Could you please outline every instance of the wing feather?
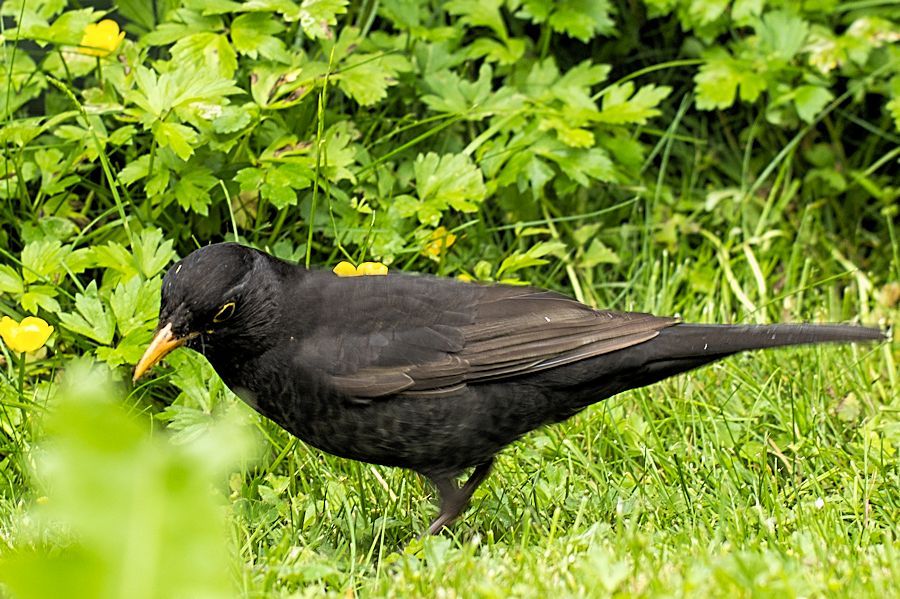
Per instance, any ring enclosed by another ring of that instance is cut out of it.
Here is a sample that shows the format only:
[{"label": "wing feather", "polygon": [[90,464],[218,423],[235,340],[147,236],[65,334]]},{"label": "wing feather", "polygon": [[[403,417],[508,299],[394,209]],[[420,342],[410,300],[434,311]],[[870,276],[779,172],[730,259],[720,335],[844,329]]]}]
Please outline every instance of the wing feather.
[{"label": "wing feather", "polygon": [[471,285],[445,279],[392,275],[385,277],[363,277],[352,279],[322,278],[322,305],[342,305],[342,329],[333,324],[318,331],[317,343],[309,343],[301,358],[329,374],[329,382],[343,394],[366,401],[394,396],[452,396],[466,385],[517,377],[577,362],[647,341],[678,320],[637,313],[596,310],[558,293],[521,287]]}]

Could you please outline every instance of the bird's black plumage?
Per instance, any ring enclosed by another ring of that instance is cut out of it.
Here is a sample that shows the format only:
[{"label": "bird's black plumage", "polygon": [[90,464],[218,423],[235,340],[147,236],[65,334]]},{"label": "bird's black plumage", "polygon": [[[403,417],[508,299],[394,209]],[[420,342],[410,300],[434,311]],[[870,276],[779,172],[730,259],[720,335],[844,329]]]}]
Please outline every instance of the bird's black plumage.
[{"label": "bird's black plumage", "polygon": [[[566,419],[591,404],[625,390],[643,386],[744,350],[822,342],[878,341],[885,337],[878,329],[841,325],[724,326],[683,324],[672,318],[592,309],[561,294],[531,288],[475,285],[436,277],[404,275],[341,278],[328,271],[308,270],[236,244],[225,243],[199,249],[171,268],[164,278],[158,335],[135,374],[139,375],[172,348],[183,344],[204,354],[227,385],[254,408],[306,442],[325,451],[351,459],[412,469],[432,479],[441,494],[441,513],[430,529],[433,533],[454,519],[488,471],[495,454],[515,439],[541,425]],[[470,466],[477,470],[461,489],[452,481]]]}]

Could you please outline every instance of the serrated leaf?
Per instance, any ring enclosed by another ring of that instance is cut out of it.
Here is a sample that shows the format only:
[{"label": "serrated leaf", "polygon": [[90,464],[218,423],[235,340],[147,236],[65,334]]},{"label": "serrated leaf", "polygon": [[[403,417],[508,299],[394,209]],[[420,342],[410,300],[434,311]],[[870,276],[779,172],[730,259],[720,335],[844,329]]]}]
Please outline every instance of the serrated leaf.
[{"label": "serrated leaf", "polygon": [[209,192],[216,184],[218,180],[208,168],[195,166],[184,170],[180,173],[173,189],[173,193],[179,205],[184,209],[206,216],[211,200]]},{"label": "serrated leaf", "polygon": [[141,273],[145,278],[149,279],[160,273],[176,257],[172,240],[164,240],[162,231],[154,228],[141,231],[140,235],[135,239],[134,254]]},{"label": "serrated leaf", "polygon": [[25,283],[32,283],[41,280],[51,279],[55,276],[65,274],[64,260],[71,251],[70,246],[63,246],[59,240],[49,239],[44,239],[28,243],[24,248],[21,255],[22,265],[22,275]]},{"label": "serrated leaf", "polygon": [[600,122],[612,124],[645,124],[648,119],[659,115],[660,111],[656,106],[671,93],[671,88],[667,86],[656,86],[652,84],[641,87],[634,95],[634,85],[631,81],[620,85],[614,85],[609,88],[603,97],[602,109],[595,119]]},{"label": "serrated leaf", "polygon": [[110,296],[109,304],[115,318],[119,334],[124,337],[136,330],[150,331],[159,311],[161,278],[157,277],[145,281],[135,276],[125,282],[120,281]]},{"label": "serrated leaf", "polygon": [[459,22],[470,27],[486,27],[492,30],[502,39],[508,38],[506,27],[500,10],[505,0],[451,0],[445,3],[445,8],[449,14],[459,17]]},{"label": "serrated leaf", "polygon": [[375,54],[360,54],[355,56],[354,60],[342,67],[340,72],[336,77],[339,87],[361,105],[366,106],[376,103],[387,96],[387,88],[396,84],[397,62],[389,57]]},{"label": "serrated leaf", "polygon": [[30,285],[25,293],[20,296],[19,301],[20,305],[27,311],[32,314],[37,314],[40,308],[49,312],[56,313],[60,312],[60,306],[56,299],[57,293],[56,289],[47,285]]},{"label": "serrated leaf", "polygon": [[750,67],[735,60],[722,51],[713,51],[707,55],[707,59],[694,78],[697,96],[696,103],[697,108],[703,110],[724,109],[730,107],[734,102],[739,86],[741,99],[748,102],[754,102],[767,85],[766,79]]},{"label": "serrated leaf", "polygon": [[106,306],[98,293],[96,281],[91,281],[84,293],[76,293],[75,306],[77,312],[73,313],[64,312],[59,314],[60,323],[66,328],[75,333],[87,337],[104,345],[109,345],[113,340],[116,324],[114,315]]},{"label": "serrated leaf", "polygon": [[177,123],[167,122],[156,122],[152,129],[155,138],[160,147],[169,147],[181,160],[188,160],[194,151],[194,147],[198,142],[198,136],[196,132],[188,126]]},{"label": "serrated leaf", "polygon": [[150,163],[150,158],[149,154],[143,154],[123,167],[118,173],[117,178],[124,184],[128,186],[141,179],[147,176]]},{"label": "serrated leaf", "polygon": [[254,59],[261,55],[266,58],[281,62],[289,63],[291,59],[290,55],[287,51],[283,41],[274,35],[284,31],[284,26],[269,14],[261,12],[242,14],[233,20],[231,26],[231,36],[234,47],[239,53],[247,55]]},{"label": "serrated leaf", "polygon": [[886,107],[893,120],[896,129],[900,132],[900,96],[899,96],[892,99],[887,103]]},{"label": "serrated leaf", "polygon": [[129,278],[134,275],[138,274],[138,269],[134,258],[130,252],[122,245],[114,241],[110,241],[103,245],[93,246],[91,249],[92,258],[95,264],[99,267],[113,270],[122,274],[124,278]]},{"label": "serrated leaf", "polygon": [[804,45],[809,31],[809,24],[799,16],[785,11],[774,11],[763,15],[756,29],[760,39],[760,49],[767,53],[787,61],[794,57]]},{"label": "serrated leaf", "polygon": [[288,206],[296,205],[297,201],[297,196],[291,185],[292,180],[290,175],[290,171],[280,168],[269,169],[266,174],[265,183],[261,184],[260,191],[262,196],[270,201],[276,209],[282,209]]},{"label": "serrated leaf", "polygon": [[208,70],[225,79],[229,79],[233,77],[237,67],[237,56],[235,50],[225,35],[209,31],[204,31],[181,37],[169,49],[173,62],[183,68],[193,71]]},{"label": "serrated leaf", "polygon": [[607,35],[615,33],[615,23],[612,18],[615,9],[608,0],[558,0],[552,3],[542,0],[524,0],[522,7],[515,16],[528,19],[537,24],[547,23],[553,30],[586,42],[598,34]]},{"label": "serrated leaf", "polygon": [[472,107],[483,103],[492,94],[492,68],[486,64],[480,68],[478,79],[474,81],[470,81],[449,70],[443,70],[426,76],[424,80],[427,86],[436,93],[424,95],[422,99],[429,107],[438,112],[445,112],[453,114],[466,114],[470,112]]},{"label": "serrated leaf", "polygon": [[0,265],[0,293],[18,294],[23,293],[25,288],[23,279],[17,271],[8,265]]},{"label": "serrated leaf", "polygon": [[544,158],[555,163],[567,176],[580,185],[588,187],[591,178],[602,181],[614,181],[616,177],[615,167],[604,149],[597,147],[585,149],[567,147],[557,140],[550,141],[544,140],[543,142],[534,146],[533,151]]},{"label": "serrated leaf", "polygon": [[346,13],[348,0],[303,0],[297,10],[289,14],[284,12],[285,19],[289,21],[299,20],[301,27],[308,37],[319,39],[330,39],[334,35],[332,29],[337,23],[337,15]]},{"label": "serrated leaf", "polygon": [[109,366],[114,367],[124,364],[136,364],[140,359],[148,346],[152,340],[153,335],[151,327],[146,329],[136,329],[126,336],[120,339],[118,343],[113,347],[109,346],[101,346],[96,349],[97,358],[108,364]]},{"label": "serrated leaf", "polygon": [[167,356],[166,361],[174,367],[170,380],[182,393],[179,397],[179,401],[189,407],[198,407],[207,412],[211,411],[215,405],[223,386],[221,379],[217,376],[207,360],[195,352],[177,350]]},{"label": "serrated leaf", "polygon": [[417,158],[414,167],[417,194],[423,204],[419,210],[419,220],[435,226],[441,212],[449,207],[465,212],[474,212],[487,195],[481,170],[473,164],[468,156],[461,154],[448,154],[441,156],[429,151],[426,155],[420,154]]}]

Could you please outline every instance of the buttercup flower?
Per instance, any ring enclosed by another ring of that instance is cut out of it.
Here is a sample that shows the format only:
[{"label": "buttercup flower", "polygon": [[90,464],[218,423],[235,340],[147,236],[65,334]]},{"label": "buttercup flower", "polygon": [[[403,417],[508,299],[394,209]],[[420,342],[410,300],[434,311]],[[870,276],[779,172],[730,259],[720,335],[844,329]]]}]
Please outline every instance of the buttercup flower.
[{"label": "buttercup flower", "polygon": [[0,335],[5,343],[11,350],[21,353],[35,351],[43,346],[53,332],[54,328],[41,318],[33,317],[26,317],[19,323],[5,315],[0,321]]},{"label": "buttercup flower", "polygon": [[447,248],[454,244],[457,238],[455,234],[449,232],[444,226],[440,226],[432,232],[428,238],[428,242],[422,250],[422,254],[435,259],[445,252]]},{"label": "buttercup flower", "polygon": [[388,271],[388,267],[382,263],[378,262],[364,262],[355,267],[350,263],[346,261],[342,261],[338,265],[334,267],[333,272],[337,275],[343,277],[363,276],[372,275],[387,275]]},{"label": "buttercup flower", "polygon": [[100,57],[105,57],[118,48],[125,36],[125,33],[120,31],[118,24],[114,21],[107,18],[96,23],[87,25],[80,43],[81,47],[77,50],[82,54]]}]

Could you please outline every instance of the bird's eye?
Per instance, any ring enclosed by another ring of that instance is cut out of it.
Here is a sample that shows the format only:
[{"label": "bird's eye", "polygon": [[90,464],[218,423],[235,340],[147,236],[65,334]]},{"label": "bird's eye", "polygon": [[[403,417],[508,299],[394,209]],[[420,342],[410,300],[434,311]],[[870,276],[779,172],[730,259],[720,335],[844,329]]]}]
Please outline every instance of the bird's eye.
[{"label": "bird's eye", "polygon": [[232,317],[234,313],[236,307],[234,302],[228,302],[222,306],[214,317],[212,322],[219,323],[224,322]]}]

